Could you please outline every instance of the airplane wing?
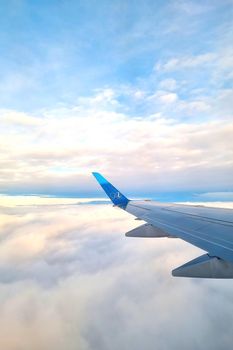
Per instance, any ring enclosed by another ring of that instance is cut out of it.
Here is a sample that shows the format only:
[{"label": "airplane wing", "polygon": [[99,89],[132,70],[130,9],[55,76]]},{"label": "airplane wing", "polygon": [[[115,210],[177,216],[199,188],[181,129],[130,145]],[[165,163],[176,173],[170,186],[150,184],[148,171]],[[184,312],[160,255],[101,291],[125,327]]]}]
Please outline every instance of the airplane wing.
[{"label": "airplane wing", "polygon": [[101,174],[94,172],[94,176],[113,203],[116,206],[135,216],[139,220],[145,221],[146,223],[126,233],[126,237],[159,237],[180,238],[207,252],[207,253],[177,268],[172,271],[172,276],[212,278],[233,278],[233,209],[214,208],[196,205],[185,205],[170,203],[161,203],[153,201],[138,201],[130,200],[105,179]]}]

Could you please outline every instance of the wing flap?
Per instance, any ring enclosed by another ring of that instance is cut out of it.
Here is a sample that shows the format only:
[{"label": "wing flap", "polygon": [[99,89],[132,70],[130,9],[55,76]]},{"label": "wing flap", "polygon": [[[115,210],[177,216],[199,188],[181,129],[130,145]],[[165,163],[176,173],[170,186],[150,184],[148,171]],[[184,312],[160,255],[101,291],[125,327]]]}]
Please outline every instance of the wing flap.
[{"label": "wing flap", "polygon": [[233,278],[233,264],[225,261],[217,257],[213,256],[209,256],[208,254],[205,254],[177,268],[172,271],[172,275],[177,277],[206,278],[217,278],[219,279],[224,278]]},{"label": "wing flap", "polygon": [[167,237],[171,238],[172,236],[166,232],[160,229],[149,224],[144,224],[126,233],[125,236],[130,237],[137,237],[152,238],[156,238]]}]

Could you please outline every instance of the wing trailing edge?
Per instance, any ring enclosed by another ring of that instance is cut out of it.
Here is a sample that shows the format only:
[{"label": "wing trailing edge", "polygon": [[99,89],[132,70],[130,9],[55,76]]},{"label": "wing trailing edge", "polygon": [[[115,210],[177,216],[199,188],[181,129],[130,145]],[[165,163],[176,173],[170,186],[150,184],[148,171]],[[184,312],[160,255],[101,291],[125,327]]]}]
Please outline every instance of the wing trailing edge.
[{"label": "wing trailing edge", "polygon": [[172,275],[176,277],[209,278],[216,278],[220,279],[233,278],[233,264],[214,256],[210,256],[207,254],[205,254],[177,268],[172,271]]},{"label": "wing trailing edge", "polygon": [[133,237],[152,238],[158,238],[165,237],[172,238],[175,236],[172,236],[166,232],[150,224],[144,224],[132,230],[127,232],[125,235],[127,237]]}]

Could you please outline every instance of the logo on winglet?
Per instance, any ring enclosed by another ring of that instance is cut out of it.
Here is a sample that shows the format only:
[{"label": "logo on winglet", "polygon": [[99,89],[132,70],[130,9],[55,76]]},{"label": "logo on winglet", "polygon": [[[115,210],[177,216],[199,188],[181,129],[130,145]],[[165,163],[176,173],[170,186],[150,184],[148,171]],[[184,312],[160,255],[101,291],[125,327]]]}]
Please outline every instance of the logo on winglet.
[{"label": "logo on winglet", "polygon": [[114,199],[121,199],[122,197],[121,193],[118,191],[119,192],[114,192],[111,194],[111,198]]}]

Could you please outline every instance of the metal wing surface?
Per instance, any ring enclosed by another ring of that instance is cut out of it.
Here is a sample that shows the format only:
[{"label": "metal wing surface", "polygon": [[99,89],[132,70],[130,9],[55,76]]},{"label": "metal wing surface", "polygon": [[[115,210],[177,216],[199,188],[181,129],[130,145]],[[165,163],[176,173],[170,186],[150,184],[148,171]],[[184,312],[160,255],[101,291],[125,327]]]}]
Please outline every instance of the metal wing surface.
[{"label": "metal wing surface", "polygon": [[207,207],[191,206],[165,203],[165,204],[153,202],[141,201],[130,201],[125,210],[128,212],[152,225],[157,227],[165,231],[170,234],[180,238],[208,252],[212,255],[218,256],[229,261],[233,262],[233,214],[231,209],[211,208]]},{"label": "metal wing surface", "polygon": [[131,237],[178,237],[202,249],[208,253],[172,271],[174,276],[195,277],[220,278],[233,278],[233,210],[229,209],[205,207],[205,206],[186,205],[171,203],[162,203],[151,201],[134,201],[127,198],[98,173],[92,173],[115,205],[147,223],[147,225],[143,225],[127,233],[126,236]]}]

